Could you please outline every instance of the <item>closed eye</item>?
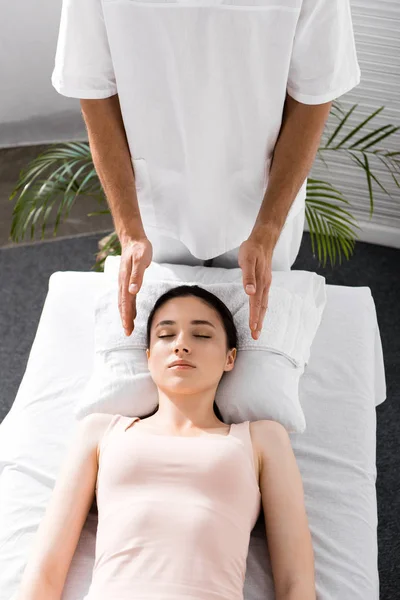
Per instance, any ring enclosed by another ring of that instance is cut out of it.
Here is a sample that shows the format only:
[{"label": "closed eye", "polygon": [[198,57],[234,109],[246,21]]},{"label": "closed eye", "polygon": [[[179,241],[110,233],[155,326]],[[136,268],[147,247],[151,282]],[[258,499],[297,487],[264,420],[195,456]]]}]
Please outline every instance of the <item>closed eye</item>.
[{"label": "closed eye", "polygon": [[[157,337],[161,339],[164,338],[173,337],[173,334],[169,334],[171,335],[157,336]],[[195,335],[194,336],[194,337],[207,338],[211,338],[211,336]]]}]

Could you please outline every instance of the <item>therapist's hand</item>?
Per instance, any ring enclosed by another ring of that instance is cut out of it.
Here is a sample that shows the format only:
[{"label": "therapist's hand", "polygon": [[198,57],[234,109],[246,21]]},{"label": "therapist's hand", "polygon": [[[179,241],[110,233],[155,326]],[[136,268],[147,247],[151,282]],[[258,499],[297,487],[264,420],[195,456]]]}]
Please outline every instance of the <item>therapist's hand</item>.
[{"label": "therapist's hand", "polygon": [[[127,336],[132,334],[134,327],[134,320],[136,316],[136,295],[139,291],[141,287],[145,270],[151,264],[153,253],[152,245],[147,236],[139,239],[131,239],[121,244],[121,254],[118,285],[119,283],[118,305],[123,327]],[[137,288],[131,291],[131,285]]]},{"label": "therapist's hand", "polygon": [[238,263],[242,270],[243,284],[246,293],[250,296],[249,301],[249,314],[250,320],[249,325],[253,339],[258,339],[263,323],[268,304],[268,296],[272,278],[272,259],[274,244],[264,235],[253,233],[240,245],[238,255]]}]

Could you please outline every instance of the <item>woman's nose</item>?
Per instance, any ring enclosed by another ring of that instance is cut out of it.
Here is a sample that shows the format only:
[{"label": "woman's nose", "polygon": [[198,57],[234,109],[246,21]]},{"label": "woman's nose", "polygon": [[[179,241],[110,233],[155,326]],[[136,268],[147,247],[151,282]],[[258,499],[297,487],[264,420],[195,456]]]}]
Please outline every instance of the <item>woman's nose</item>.
[{"label": "woman's nose", "polygon": [[178,344],[175,348],[175,352],[181,351],[188,352],[189,350],[187,346],[188,345],[180,345]]},{"label": "woman's nose", "polygon": [[176,341],[175,352],[179,350],[185,351],[187,352],[188,351],[190,346],[185,338],[185,335],[179,335]]}]

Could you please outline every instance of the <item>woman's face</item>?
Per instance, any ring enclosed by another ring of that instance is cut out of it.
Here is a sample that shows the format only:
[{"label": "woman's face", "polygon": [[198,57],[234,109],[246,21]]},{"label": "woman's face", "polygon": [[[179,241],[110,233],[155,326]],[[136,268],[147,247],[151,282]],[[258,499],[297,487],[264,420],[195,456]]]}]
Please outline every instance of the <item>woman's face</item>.
[{"label": "woman's face", "polygon": [[[226,350],[226,334],[218,312],[208,304],[197,297],[189,296],[169,300],[158,309],[154,315],[150,334],[150,349],[147,349],[148,367],[155,384],[160,388],[181,393],[194,393],[204,391],[212,387],[216,389],[224,371],[230,371],[233,367],[237,349]],[[174,368],[170,366],[172,362],[179,359],[190,362],[194,368]],[[196,323],[192,321],[204,321],[204,323]]]}]

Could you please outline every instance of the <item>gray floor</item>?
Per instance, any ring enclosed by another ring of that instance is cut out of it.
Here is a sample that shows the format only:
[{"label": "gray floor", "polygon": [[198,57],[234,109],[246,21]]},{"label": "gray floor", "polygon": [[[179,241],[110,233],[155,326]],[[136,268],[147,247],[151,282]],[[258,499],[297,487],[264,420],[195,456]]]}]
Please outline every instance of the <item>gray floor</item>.
[{"label": "gray floor", "polygon": [[[358,242],[352,259],[333,269],[320,267],[316,258],[312,256],[309,234],[305,232],[299,254],[293,268],[314,271],[324,276],[328,284],[370,287],[375,301],[383,346],[387,384],[387,400],[377,408],[377,473],[379,566],[381,591],[380,600],[395,600],[400,598],[400,470],[400,313],[399,309],[400,287],[398,268],[400,261],[400,250]],[[13,402],[23,375],[46,295],[49,276],[56,270],[89,271],[94,264],[98,241],[104,234],[97,233],[47,242],[0,249],[0,382],[0,421],[5,417]]]}]

